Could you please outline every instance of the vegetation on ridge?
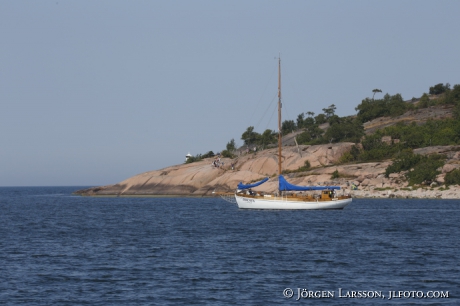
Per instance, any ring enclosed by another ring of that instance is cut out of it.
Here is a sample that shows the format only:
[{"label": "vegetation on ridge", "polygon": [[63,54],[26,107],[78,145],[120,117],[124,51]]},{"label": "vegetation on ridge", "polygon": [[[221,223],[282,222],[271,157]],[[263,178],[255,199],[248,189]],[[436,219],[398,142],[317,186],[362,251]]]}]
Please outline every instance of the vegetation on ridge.
[{"label": "vegetation on ridge", "polygon": [[[439,83],[429,88],[429,94],[425,93],[419,98],[413,98],[409,101],[404,101],[400,94],[391,95],[387,93],[380,99],[375,99],[376,94],[381,93],[381,89],[374,89],[372,98],[365,98],[356,106],[357,116],[338,117],[335,113],[337,107],[333,104],[323,109],[323,113],[316,115],[310,111],[299,114],[295,120],[285,120],[282,124],[282,134],[286,135],[292,132],[297,132],[296,139],[298,144],[310,145],[343,142],[355,142],[350,152],[345,153],[340,160],[341,163],[379,161],[386,159],[394,159],[394,163],[387,169],[387,176],[394,172],[408,171],[406,175],[411,185],[432,180],[439,173],[438,169],[445,163],[443,155],[420,156],[413,153],[412,149],[436,145],[455,145],[460,144],[460,84],[454,85],[452,89],[450,84]],[[448,118],[436,120],[433,118],[422,124],[414,122],[406,124],[402,122],[378,130],[372,134],[365,136],[363,124],[380,117],[397,117],[411,110],[416,111],[434,106],[451,106],[453,118]],[[249,126],[241,137],[246,148],[253,147],[264,149],[268,146],[277,144],[277,132],[269,129],[260,134],[255,131],[253,126]],[[233,158],[237,149],[233,138],[227,145],[227,149],[222,151],[222,156]],[[446,183],[460,182],[460,171],[453,171],[446,176]],[[206,154],[188,160],[192,162],[204,158]],[[382,141],[385,135],[389,141]],[[300,167],[304,170],[310,167]]]},{"label": "vegetation on ridge", "polygon": [[[425,92],[420,99],[413,98],[412,103],[404,101],[400,94],[390,95],[386,93],[382,99],[366,98],[354,109],[358,112],[356,116],[339,117],[335,114],[336,106],[333,104],[323,109],[323,113],[315,116],[315,113],[309,111],[298,115],[296,121],[286,119],[282,124],[282,134],[285,135],[291,132],[300,131],[296,138],[299,144],[313,144],[334,143],[347,141],[364,144],[364,152],[384,145],[370,144],[376,142],[382,142],[378,139],[384,136],[390,136],[394,139],[398,139],[408,148],[422,147],[432,145],[438,145],[459,144],[460,126],[456,119],[460,118],[460,84],[450,89],[450,84],[440,84],[430,87],[430,92],[438,95],[429,97]],[[394,117],[399,116],[410,110],[418,110],[439,105],[454,105],[454,119],[431,120],[421,126],[413,122],[409,124],[399,123],[394,126],[379,130],[372,135],[364,136],[364,130],[363,123],[384,116]],[[263,146],[276,143],[276,132],[268,129],[262,134],[255,132],[254,127],[250,125],[240,138],[244,141],[244,145]],[[372,153],[366,160],[373,159],[387,158],[389,154],[378,154],[374,157]],[[318,126],[325,123],[330,125],[325,131]],[[382,91],[379,89],[373,89],[374,95]]]},{"label": "vegetation on ridge", "polygon": [[434,154],[425,156],[415,154],[409,149],[400,153],[391,165],[387,167],[385,175],[387,178],[392,173],[397,173],[403,171],[407,171],[405,175],[411,185],[416,184],[421,184],[425,182],[431,182],[441,172],[437,169],[443,166],[446,156],[438,154]]}]

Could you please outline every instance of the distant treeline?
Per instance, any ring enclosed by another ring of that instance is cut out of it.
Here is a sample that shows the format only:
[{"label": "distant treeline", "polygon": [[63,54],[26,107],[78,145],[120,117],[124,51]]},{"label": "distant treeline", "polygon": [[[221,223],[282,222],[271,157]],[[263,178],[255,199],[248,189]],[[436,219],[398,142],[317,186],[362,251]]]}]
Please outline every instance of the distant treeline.
[{"label": "distant treeline", "polygon": [[[401,115],[410,110],[416,110],[438,105],[454,105],[454,119],[460,118],[460,84],[456,85],[451,89],[450,84],[441,83],[429,88],[429,94],[425,93],[418,99],[412,98],[413,103],[405,102],[400,94],[391,95],[387,93],[382,99],[366,98],[355,108],[357,116],[338,117],[335,113],[337,107],[333,104],[323,109],[323,113],[316,115],[309,111],[298,115],[296,120],[286,120],[282,122],[282,135],[297,131],[303,131],[296,137],[298,144],[320,144],[345,141],[358,143],[363,140],[364,132],[363,123],[385,116],[395,117]],[[431,145],[436,137],[437,144],[458,144],[458,139],[452,134],[456,129],[456,123],[445,120],[436,124],[429,122],[428,126],[418,131],[413,127],[406,127],[400,124],[391,130],[391,136],[407,142],[408,147]],[[254,127],[250,125],[241,137],[245,145],[254,145],[264,147],[271,144],[275,144],[277,140],[277,132],[267,129],[261,134],[254,131]],[[319,126],[327,122],[329,126],[325,132]],[[382,91],[379,89],[373,89],[374,95]],[[436,131],[432,130],[434,125]]]}]

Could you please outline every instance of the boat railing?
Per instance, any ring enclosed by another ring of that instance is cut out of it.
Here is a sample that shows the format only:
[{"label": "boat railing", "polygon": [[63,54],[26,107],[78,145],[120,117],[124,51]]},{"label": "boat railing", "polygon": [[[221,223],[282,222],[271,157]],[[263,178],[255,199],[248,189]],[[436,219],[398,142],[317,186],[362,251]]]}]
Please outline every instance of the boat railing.
[{"label": "boat railing", "polygon": [[227,193],[225,194],[220,194],[220,197],[224,200],[230,203],[236,204],[236,201],[235,196],[236,195]]}]

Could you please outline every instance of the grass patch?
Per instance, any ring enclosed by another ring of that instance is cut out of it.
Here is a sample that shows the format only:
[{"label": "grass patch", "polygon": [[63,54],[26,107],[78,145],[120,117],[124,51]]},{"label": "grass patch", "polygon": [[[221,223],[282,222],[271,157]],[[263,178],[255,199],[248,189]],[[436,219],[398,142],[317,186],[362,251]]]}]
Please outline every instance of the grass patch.
[{"label": "grass patch", "polygon": [[386,187],[384,188],[375,188],[372,190],[382,191],[390,190],[394,189],[391,187]]}]

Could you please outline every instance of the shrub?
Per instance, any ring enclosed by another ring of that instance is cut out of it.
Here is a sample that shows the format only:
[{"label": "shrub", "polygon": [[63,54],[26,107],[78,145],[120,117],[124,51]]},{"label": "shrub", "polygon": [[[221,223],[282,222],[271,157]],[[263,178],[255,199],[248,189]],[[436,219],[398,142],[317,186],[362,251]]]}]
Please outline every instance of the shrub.
[{"label": "shrub", "polygon": [[331,179],[336,179],[340,177],[340,175],[337,169],[332,173]]},{"label": "shrub", "polygon": [[230,158],[234,159],[232,158],[235,158],[235,155],[231,153],[231,152],[227,150],[223,150],[221,153],[222,157]]},{"label": "shrub", "polygon": [[311,141],[312,138],[309,132],[307,131],[305,131],[301,133],[296,137],[297,142],[300,144],[305,144]]},{"label": "shrub", "polygon": [[306,171],[310,169],[311,165],[309,161],[307,159],[304,163],[304,166],[300,167],[299,166],[299,171]]},{"label": "shrub", "polygon": [[448,90],[450,89],[450,84],[448,83],[445,84],[447,85],[443,85],[443,83],[440,83],[436,85],[429,88],[429,93],[432,94],[437,95],[443,93]]},{"label": "shrub", "polygon": [[350,152],[346,152],[340,157],[339,162],[340,163],[346,163],[350,162],[354,160],[353,156]]},{"label": "shrub", "polygon": [[230,152],[231,152],[236,150],[236,146],[235,141],[236,140],[232,139],[227,143],[226,148],[226,150]]},{"label": "shrub", "polygon": [[368,98],[364,99],[354,110],[358,111],[357,118],[362,122],[366,122],[379,117],[386,116],[390,116],[394,117],[402,114],[410,108],[412,107],[411,104],[404,102],[401,95],[397,94],[392,96],[386,94],[383,99],[376,100]]},{"label": "shrub", "polygon": [[430,104],[431,106],[429,97],[425,92],[420,99],[417,105],[418,108],[426,108],[430,106]]},{"label": "shrub", "polygon": [[445,179],[446,186],[447,185],[456,184],[460,184],[460,170],[458,169],[456,169],[446,174]]},{"label": "shrub", "polygon": [[191,163],[195,162],[200,161],[205,158],[213,157],[215,156],[213,152],[214,151],[209,151],[209,152],[203,155],[202,154],[198,154],[195,156],[193,156],[189,157],[185,163]]},{"label": "shrub", "polygon": [[206,153],[207,154],[202,155],[202,159],[212,157],[213,157],[216,155],[212,152],[214,151],[210,151]]},{"label": "shrub", "polygon": [[444,165],[444,160],[445,156],[436,154],[427,156],[423,156],[418,164],[414,166],[413,170],[410,170],[406,175],[411,185],[416,184],[421,184],[425,182],[433,181],[440,172],[441,171],[436,170]]},{"label": "shrub", "polygon": [[419,163],[422,157],[421,155],[415,154],[410,149],[402,152],[400,154],[396,160],[390,165],[386,168],[385,175],[387,177],[389,177],[389,174],[393,173],[397,173],[403,171],[409,170]]},{"label": "shrub", "polygon": [[186,161],[185,163],[188,163],[186,164],[196,162],[202,160],[202,156],[201,154],[197,154],[199,155],[189,157]]},{"label": "shrub", "polygon": [[418,155],[413,153],[412,150],[407,150],[402,152],[394,162],[386,168],[385,175],[387,178],[391,173],[395,173],[410,170],[406,175],[411,185],[416,184],[420,184],[426,181],[431,181],[435,179],[436,175],[440,173],[437,169],[444,165],[444,161],[445,157],[444,155],[435,154],[427,156]]}]

